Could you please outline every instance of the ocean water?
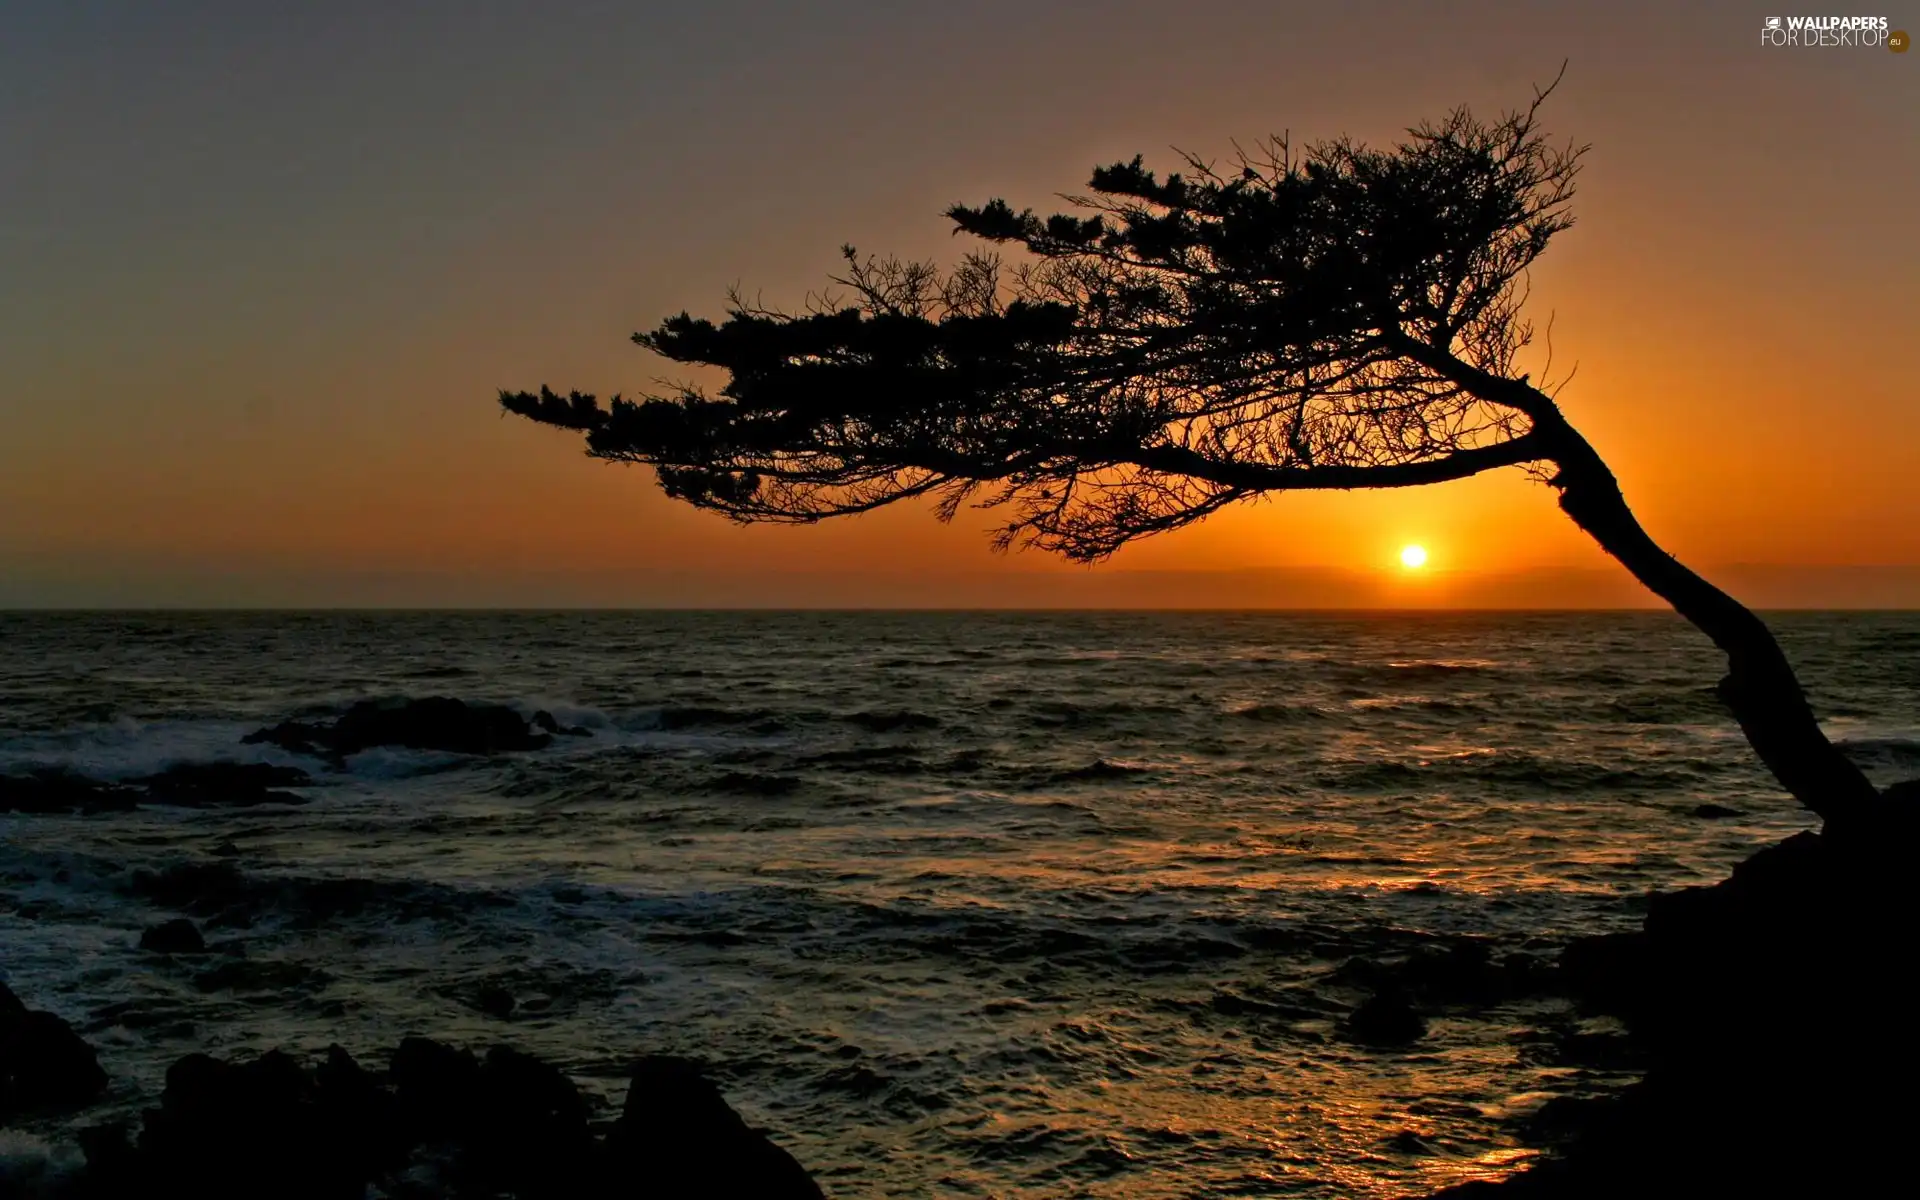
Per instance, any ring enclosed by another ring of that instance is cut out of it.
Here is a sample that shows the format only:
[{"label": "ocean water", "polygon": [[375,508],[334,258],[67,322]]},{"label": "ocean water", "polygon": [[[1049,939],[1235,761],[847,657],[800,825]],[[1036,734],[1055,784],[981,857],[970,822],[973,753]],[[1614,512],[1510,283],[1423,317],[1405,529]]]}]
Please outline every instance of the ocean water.
[{"label": "ocean water", "polygon": [[[554,1060],[612,1103],[637,1052],[702,1058],[749,1121],[768,1127],[837,1196],[1398,1196],[1509,1171],[1526,1158],[1517,1124],[1551,1096],[1586,1094],[1631,1076],[1556,1055],[1554,1038],[1611,1032],[1548,996],[1433,1008],[1429,1036],[1405,1050],[1363,1049],[1339,1036],[1339,1018],[1363,996],[1352,966],[1466,943],[1545,960],[1571,935],[1633,927],[1647,892],[1718,878],[1745,853],[1810,824],[1764,774],[1711,694],[1719,663],[1704,640],[1669,614],[944,614],[938,613],[0,614],[0,774],[57,765],[109,780],[212,759],[290,763],[313,773],[305,806],[56,817],[0,814],[0,972],[26,1000],[68,1016],[99,1048],[115,1083],[108,1111],[151,1103],[173,1057],[340,1044],[376,1060],[406,1032],[518,1046]],[[1920,614],[1781,614],[1772,619],[1830,730],[1883,782],[1920,772]],[[548,710],[594,735],[494,759],[379,749],[330,765],[239,740],[259,726],[373,697],[436,695]],[[135,948],[140,928],[177,914],[165,870],[217,862],[235,870],[205,958],[163,959]],[[479,1011],[489,986],[519,1001],[510,1019]],[[1715,821],[1692,815],[1703,802],[1740,811]]]}]

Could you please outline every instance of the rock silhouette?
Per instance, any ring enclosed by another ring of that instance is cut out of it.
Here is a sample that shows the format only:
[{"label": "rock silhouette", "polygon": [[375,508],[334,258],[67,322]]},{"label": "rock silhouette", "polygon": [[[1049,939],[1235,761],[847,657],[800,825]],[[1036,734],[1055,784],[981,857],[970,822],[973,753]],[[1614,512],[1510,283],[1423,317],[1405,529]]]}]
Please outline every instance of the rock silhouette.
[{"label": "rock silhouette", "polygon": [[177,918],[149,928],[143,931],[139,940],[139,949],[165,954],[189,954],[205,952],[206,947],[202,934],[192,922],[184,918]]},{"label": "rock silhouette", "polygon": [[823,1194],[792,1157],[745,1124],[691,1062],[648,1057],[636,1063],[624,1111],[617,1121],[595,1126],[580,1091],[560,1069],[510,1047],[495,1046],[483,1056],[417,1036],[401,1042],[384,1077],[366,1070],[338,1045],[312,1070],[279,1050],[245,1062],[224,1062],[203,1054],[188,1055],[170,1067],[159,1106],[147,1112],[136,1139],[125,1125],[95,1127],[80,1134],[87,1161],[77,1194],[103,1200],[175,1194],[222,1200],[268,1196],[302,1200],[361,1200],[370,1185],[409,1196],[513,1196],[529,1200],[606,1200],[636,1196],[668,1200],[738,1196],[766,1200],[817,1200]]},{"label": "rock silhouette", "polygon": [[52,1013],[28,1009],[4,983],[0,983],[0,1127],[22,1114],[79,1107],[97,1098],[108,1084],[95,1052],[66,1021]]},{"label": "rock silhouette", "polygon": [[213,762],[177,765],[159,773],[130,781],[145,789],[146,802],[185,807],[242,807],[265,803],[304,803],[304,798],[281,789],[308,785],[311,781],[306,772],[298,768],[255,763]]},{"label": "rock silhouette", "polygon": [[1654,897],[1641,932],[1584,939],[1569,946],[1561,961],[1562,979],[1590,1010],[1621,1015],[1649,1062],[1646,1078],[1617,1099],[1551,1115],[1573,1131],[1563,1155],[1499,1184],[1471,1184],[1440,1193],[1451,1200],[1617,1196],[1650,1189],[1673,1195],[1867,1195],[1882,1191],[1882,1148],[1906,1144],[1918,1113],[1907,1082],[1920,1062],[1920,1024],[1913,1019],[1906,953],[1920,908],[1911,891],[1908,829],[1877,840],[1805,832],[1754,854],[1721,883]]},{"label": "rock silhouette", "polygon": [[294,752],[338,759],[375,747],[393,747],[481,755],[540,749],[550,744],[553,733],[536,732],[532,724],[513,709],[503,705],[470,704],[450,696],[415,699],[365,700],[354,703],[330,724],[290,720],[246,735],[242,743],[275,745]]},{"label": "rock silhouette", "polygon": [[662,1196],[727,1195],[816,1200],[824,1194],[791,1155],[746,1125],[693,1063],[671,1057],[647,1057],[635,1064],[621,1118],[606,1140],[619,1175],[645,1181]]},{"label": "rock silhouette", "polygon": [[252,806],[262,804],[303,804],[306,798],[281,789],[310,784],[308,773],[293,767],[231,762],[177,764],[162,772],[121,783],[95,780],[66,770],[48,770],[21,776],[0,776],[0,811],[39,814],[92,814],[128,811],[141,804],[195,808]]},{"label": "rock silhouette", "polygon": [[1427,1031],[1427,1022],[1399,992],[1390,990],[1375,994],[1358,1005],[1341,1026],[1341,1031],[1349,1040],[1365,1045],[1388,1047],[1407,1045],[1424,1037]]},{"label": "rock silhouette", "polygon": [[39,814],[121,812],[134,808],[142,797],[140,791],[118,785],[99,782],[65,770],[48,770],[21,776],[0,775],[0,812]]}]

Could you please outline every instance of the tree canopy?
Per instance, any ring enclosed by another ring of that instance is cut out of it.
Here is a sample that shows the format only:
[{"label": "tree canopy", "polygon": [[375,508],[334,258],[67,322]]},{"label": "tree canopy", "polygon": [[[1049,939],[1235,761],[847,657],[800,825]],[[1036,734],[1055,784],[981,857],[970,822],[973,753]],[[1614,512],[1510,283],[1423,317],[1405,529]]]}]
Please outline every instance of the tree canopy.
[{"label": "tree canopy", "polygon": [[1527,269],[1566,227],[1583,147],[1552,145],[1536,126],[1539,101],[1489,124],[1462,109],[1384,151],[1339,138],[1298,152],[1283,138],[1236,154],[1228,170],[1187,155],[1184,172],[1159,177],[1138,159],[1098,169],[1072,211],[1043,217],[998,201],[948,211],[956,230],[1024,252],[1011,267],[994,251],[969,253],[953,268],[844,251],[847,272],[797,313],[769,309],[738,294],[722,322],[680,314],[633,339],[668,360],[727,372],[717,396],[695,386],[633,400],[548,391],[502,393],[508,411],[586,433],[593,456],[654,465],[668,494],[744,521],[811,521],[928,495],[947,518],[969,502],[1006,511],[997,539],[1097,561],[1135,537],[1188,525],[1233,502],[1280,490],[1403,486],[1448,480],[1544,457],[1530,433],[1531,392],[1491,400],[1466,383],[1507,378],[1533,330],[1521,316]]}]

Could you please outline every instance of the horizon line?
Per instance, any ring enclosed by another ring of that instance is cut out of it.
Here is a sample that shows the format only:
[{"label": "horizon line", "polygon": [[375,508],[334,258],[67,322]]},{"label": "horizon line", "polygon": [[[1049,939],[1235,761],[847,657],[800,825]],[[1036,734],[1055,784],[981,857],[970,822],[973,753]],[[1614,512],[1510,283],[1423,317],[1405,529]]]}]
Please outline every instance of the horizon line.
[{"label": "horizon line", "polygon": [[[336,613],[343,614],[506,614],[539,615],[585,613],[623,614],[628,613],[699,614],[715,613],[820,614],[1125,614],[1219,613],[1266,614],[1497,615],[1621,614],[1664,613],[1680,616],[1668,603],[1656,601],[1638,605],[1476,606],[1297,605],[1285,606],[1214,605],[1107,606],[759,605],[502,605],[480,604],[416,605],[117,605],[19,606],[0,604],[0,615],[254,614],[259,615]],[[1920,605],[1872,606],[1748,606],[1757,613],[1867,614],[1920,612]]]}]

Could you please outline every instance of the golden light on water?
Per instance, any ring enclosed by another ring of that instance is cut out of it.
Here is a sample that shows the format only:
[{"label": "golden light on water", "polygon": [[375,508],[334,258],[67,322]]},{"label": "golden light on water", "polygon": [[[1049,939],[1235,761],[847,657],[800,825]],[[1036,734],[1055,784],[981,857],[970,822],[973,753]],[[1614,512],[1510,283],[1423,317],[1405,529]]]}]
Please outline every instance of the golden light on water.
[{"label": "golden light on water", "polygon": [[1401,564],[1407,569],[1417,569],[1423,567],[1428,559],[1428,551],[1421,545],[1407,545],[1401,549],[1399,556]]}]

